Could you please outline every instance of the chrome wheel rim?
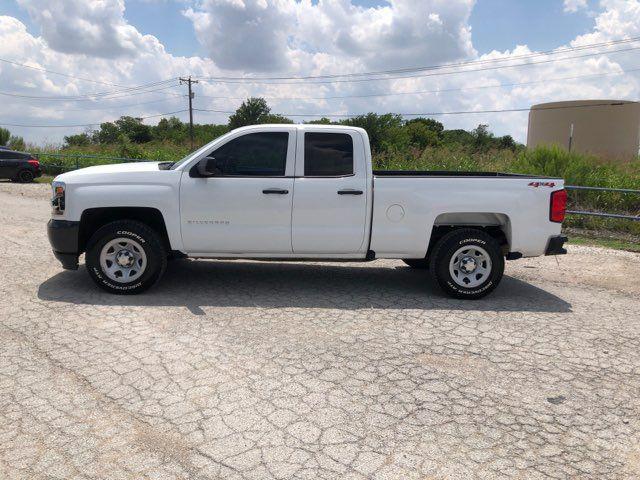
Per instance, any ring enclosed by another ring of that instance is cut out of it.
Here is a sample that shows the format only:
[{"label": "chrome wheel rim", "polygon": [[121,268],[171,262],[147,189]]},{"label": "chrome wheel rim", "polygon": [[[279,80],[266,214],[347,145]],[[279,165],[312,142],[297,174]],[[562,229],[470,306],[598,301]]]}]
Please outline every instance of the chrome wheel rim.
[{"label": "chrome wheel rim", "polygon": [[114,239],[105,244],[102,249],[100,255],[100,262],[101,268],[105,275],[111,280],[118,283],[128,283],[137,280],[145,271],[147,264],[147,259],[145,251],[138,242],[129,238],[122,237]]},{"label": "chrome wheel rim", "polygon": [[459,248],[452,256],[450,260],[449,271],[454,282],[458,285],[465,288],[474,288],[485,282],[489,277],[491,273],[492,265],[490,257],[487,251],[481,247],[473,245]]}]

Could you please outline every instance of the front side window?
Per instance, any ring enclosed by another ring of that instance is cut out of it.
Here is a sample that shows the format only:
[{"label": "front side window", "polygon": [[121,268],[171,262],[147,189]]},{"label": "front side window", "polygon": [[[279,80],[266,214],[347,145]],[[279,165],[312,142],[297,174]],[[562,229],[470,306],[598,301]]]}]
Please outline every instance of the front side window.
[{"label": "front side window", "polygon": [[249,134],[239,137],[228,142],[208,155],[207,170],[218,176],[284,176],[285,172],[289,134],[285,132],[264,132]]},{"label": "front side window", "polygon": [[305,138],[304,176],[344,176],[354,174],[353,161],[353,141],[351,135],[340,133],[332,133],[306,132]]}]

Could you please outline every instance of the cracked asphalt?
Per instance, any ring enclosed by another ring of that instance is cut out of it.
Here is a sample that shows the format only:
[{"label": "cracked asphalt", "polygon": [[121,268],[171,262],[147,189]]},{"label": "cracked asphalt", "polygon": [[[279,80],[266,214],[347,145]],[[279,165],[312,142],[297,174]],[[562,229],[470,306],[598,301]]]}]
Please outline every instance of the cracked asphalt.
[{"label": "cracked asphalt", "polygon": [[338,264],[183,260],[171,262],[162,284],[143,296],[113,297],[95,288],[84,269],[64,272],[51,253],[44,228],[49,215],[47,185],[0,185],[0,479],[297,479],[640,478],[640,275],[640,255],[585,247],[571,247],[569,256],[509,261],[504,282],[494,294],[476,303],[448,299],[429,283],[424,272],[410,270],[398,261]]}]

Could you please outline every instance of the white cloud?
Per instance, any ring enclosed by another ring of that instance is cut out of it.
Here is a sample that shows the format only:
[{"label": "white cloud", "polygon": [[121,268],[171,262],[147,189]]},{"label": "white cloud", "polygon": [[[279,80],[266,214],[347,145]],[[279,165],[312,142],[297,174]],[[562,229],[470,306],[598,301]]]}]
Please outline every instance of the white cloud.
[{"label": "white cloud", "polygon": [[613,40],[622,38],[633,37],[640,35],[640,1],[636,0],[601,0],[600,4],[603,10],[595,19],[595,27],[593,32],[580,36],[572,43],[576,44],[592,43],[592,42]]},{"label": "white cloud", "polygon": [[570,13],[575,13],[580,10],[588,8],[588,4],[587,0],[564,0],[564,11]]},{"label": "white cloud", "polygon": [[211,58],[222,68],[262,71],[284,71],[291,68],[293,58],[302,54],[321,54],[340,55],[352,62],[370,67],[387,68],[412,66],[418,61],[440,62],[474,55],[468,19],[475,0],[391,0],[388,6],[373,8],[356,7],[348,0],[325,0],[315,4],[308,0],[297,2],[290,0],[203,0],[197,7],[186,10],[185,15],[192,20],[199,40],[208,48]]},{"label": "white cloud", "polygon": [[255,70],[283,70],[289,67],[286,57],[288,25],[290,21],[287,14],[287,8],[291,2],[278,2],[263,0],[205,0],[197,10],[189,8],[184,14],[193,22],[199,40],[208,48],[211,58],[223,69],[243,69],[250,67]]},{"label": "white cloud", "polygon": [[52,1],[48,0],[17,0],[18,4],[25,8],[36,23],[40,26],[42,37],[53,50],[73,54],[85,54],[99,57],[112,58],[123,56],[135,56],[146,44],[155,41],[154,37],[144,36],[124,20],[124,0],[101,0],[97,1],[77,0]]},{"label": "white cloud", "polygon": [[[469,17],[474,0],[390,0],[387,6],[372,8],[356,7],[348,0],[198,0],[185,11],[211,58],[173,56],[165,51],[160,39],[142,34],[124,18],[122,0],[69,0],[61,3],[42,0],[19,0],[30,12],[41,33],[30,32],[15,18],[0,15],[0,58],[86,78],[121,85],[137,85],[190,74],[196,77],[255,74],[260,75],[315,75],[376,70],[471,60],[503,59],[534,53],[526,46],[480,56],[473,48]],[[269,99],[274,112],[303,114],[385,112],[411,113],[521,108],[546,101],[580,98],[637,98],[640,91],[635,75],[611,75],[634,67],[635,51],[513,68],[372,82],[298,85],[197,84],[195,108],[234,110],[242,99],[251,95],[279,97],[327,97],[429,90],[433,93],[356,98],[288,100]],[[112,120],[122,115],[145,116],[186,108],[185,90],[176,84],[172,89],[106,101],[48,101],[0,96],[3,106],[0,122],[29,124],[84,124]],[[77,95],[117,89],[0,62],[0,91],[29,95]],[[640,35],[640,0],[602,0],[593,31],[574,39],[570,44],[576,46]],[[510,134],[522,141],[526,137],[527,112],[436,117],[449,128],[470,128],[485,122],[498,134]],[[10,129],[32,141],[60,141],[63,136],[83,129]],[[197,122],[226,122],[226,115],[196,112]],[[539,82],[506,88],[482,88],[487,85],[522,83]],[[550,80],[581,75],[601,75],[555,82]],[[535,61],[551,60],[553,56],[540,56]]]}]

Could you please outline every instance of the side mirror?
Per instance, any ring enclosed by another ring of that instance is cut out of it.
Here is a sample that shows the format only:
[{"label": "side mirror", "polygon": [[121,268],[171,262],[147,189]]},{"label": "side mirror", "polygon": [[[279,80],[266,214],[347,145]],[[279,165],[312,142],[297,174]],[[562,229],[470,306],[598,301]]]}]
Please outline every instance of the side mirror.
[{"label": "side mirror", "polygon": [[203,178],[219,176],[223,173],[216,164],[215,158],[211,157],[206,157],[202,159],[191,169],[190,176],[195,177]]},{"label": "side mirror", "polygon": [[200,177],[207,177],[212,176],[209,172],[207,167],[210,161],[210,157],[205,157],[204,159],[200,160],[197,164],[197,171]]}]

